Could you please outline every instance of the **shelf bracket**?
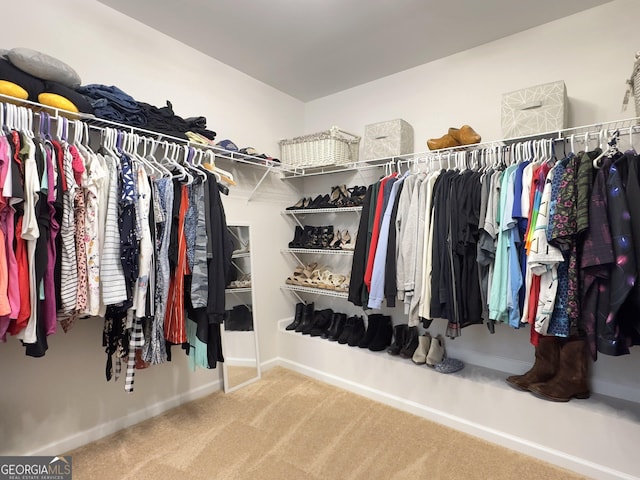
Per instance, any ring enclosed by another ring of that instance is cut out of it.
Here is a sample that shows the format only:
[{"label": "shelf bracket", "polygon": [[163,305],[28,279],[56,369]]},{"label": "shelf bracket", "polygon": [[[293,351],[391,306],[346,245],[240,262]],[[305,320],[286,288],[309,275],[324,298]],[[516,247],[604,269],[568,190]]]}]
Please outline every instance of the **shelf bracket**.
[{"label": "shelf bracket", "polygon": [[233,259],[231,262],[232,264],[241,274],[246,275],[247,273],[241,268],[239,266]]},{"label": "shelf bracket", "polygon": [[290,255],[294,257],[300,266],[305,267],[305,265],[301,260],[299,256],[295,253],[294,252],[290,252]]},{"label": "shelf bracket", "polygon": [[231,293],[236,299],[240,301],[240,303],[244,305],[251,313],[253,313],[252,306],[246,303],[236,292],[232,291],[228,292]]},{"label": "shelf bracket", "polygon": [[255,186],[248,198],[246,203],[249,203],[261,185],[273,168],[273,164],[268,164],[267,168],[261,178]]},{"label": "shelf bracket", "polygon": [[241,239],[235,232],[235,229],[231,228],[228,228],[229,233],[242,245],[242,249],[244,250],[248,250],[249,242],[249,241],[246,242]]},{"label": "shelf bracket", "polygon": [[307,304],[307,302],[303,299],[301,297],[296,290],[285,289],[285,291],[287,291],[294,295],[298,300],[299,303]]}]

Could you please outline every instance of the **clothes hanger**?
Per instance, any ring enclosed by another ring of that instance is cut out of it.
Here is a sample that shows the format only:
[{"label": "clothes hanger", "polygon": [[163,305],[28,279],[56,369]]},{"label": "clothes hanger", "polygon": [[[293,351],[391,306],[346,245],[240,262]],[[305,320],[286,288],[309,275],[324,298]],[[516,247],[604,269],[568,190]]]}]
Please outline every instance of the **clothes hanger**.
[{"label": "clothes hanger", "polygon": [[215,163],[215,156],[214,152],[209,148],[206,152],[206,158],[211,160],[209,163],[212,168],[206,167],[207,163],[203,164],[208,170],[215,174],[219,180],[221,180],[230,185],[235,186],[238,184],[234,179],[233,175],[229,172],[218,167]]},{"label": "clothes hanger", "polygon": [[[608,148],[605,150],[597,157],[593,161],[593,167],[597,169],[601,168],[600,161],[605,156],[611,157],[611,156],[619,151],[617,145],[619,134],[619,130],[616,130],[612,135],[610,140],[607,142]],[[602,145],[603,136],[607,136],[609,130],[605,129],[601,130],[600,139]]]},{"label": "clothes hanger", "polygon": [[161,178],[172,178],[172,174],[161,162],[156,159],[155,155],[159,142],[145,137],[144,138],[145,145],[147,141],[150,143],[150,152],[146,159],[152,162],[161,173]]}]

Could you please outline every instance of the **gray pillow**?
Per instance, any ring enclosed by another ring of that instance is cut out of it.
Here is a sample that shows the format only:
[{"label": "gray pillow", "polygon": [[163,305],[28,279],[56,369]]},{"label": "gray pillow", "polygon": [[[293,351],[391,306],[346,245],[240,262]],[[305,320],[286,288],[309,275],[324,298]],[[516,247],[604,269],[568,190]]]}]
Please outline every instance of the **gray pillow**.
[{"label": "gray pillow", "polygon": [[40,52],[26,48],[14,48],[8,52],[8,57],[12,64],[25,72],[41,79],[54,81],[74,89],[78,87],[81,83],[80,77],[75,70],[65,63],[55,58]]}]

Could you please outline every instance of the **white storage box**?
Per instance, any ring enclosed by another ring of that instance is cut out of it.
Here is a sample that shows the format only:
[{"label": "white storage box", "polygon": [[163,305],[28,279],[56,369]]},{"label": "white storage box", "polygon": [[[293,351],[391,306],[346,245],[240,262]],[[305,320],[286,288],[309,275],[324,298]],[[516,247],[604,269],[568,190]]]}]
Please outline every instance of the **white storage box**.
[{"label": "white storage box", "polygon": [[294,167],[317,167],[335,165],[341,165],[358,161],[360,137],[341,130],[337,127],[333,127],[329,130],[317,133],[280,141],[281,155],[280,159],[282,163]]},{"label": "white storage box", "polygon": [[393,157],[414,152],[414,137],[412,125],[401,119],[397,119],[365,126],[364,143],[364,150],[363,155],[365,160]]},{"label": "white storage box", "polygon": [[502,133],[504,138],[512,138],[559,130],[566,128],[568,111],[568,105],[566,89],[564,81],[559,81],[535,86],[504,94],[502,98]]}]

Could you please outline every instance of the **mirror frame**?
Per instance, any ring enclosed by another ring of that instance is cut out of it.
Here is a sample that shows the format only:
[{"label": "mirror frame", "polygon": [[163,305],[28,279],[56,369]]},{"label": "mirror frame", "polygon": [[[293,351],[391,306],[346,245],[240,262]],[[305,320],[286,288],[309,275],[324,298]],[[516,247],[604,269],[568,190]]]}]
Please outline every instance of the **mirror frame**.
[{"label": "mirror frame", "polygon": [[[249,258],[251,273],[251,308],[253,323],[253,328],[254,346],[256,354],[256,376],[239,384],[231,386],[229,384],[229,375],[226,355],[227,347],[227,342],[225,326],[224,322],[220,324],[223,354],[226,360],[222,362],[223,370],[223,389],[225,393],[230,393],[244,387],[261,379],[261,366],[259,350],[257,317],[256,313],[255,290],[255,267],[253,247],[253,232],[250,223],[240,222],[227,223],[227,229],[239,227],[241,228],[245,227],[248,229],[249,237],[250,254]],[[226,292],[225,295],[232,295]]]}]

